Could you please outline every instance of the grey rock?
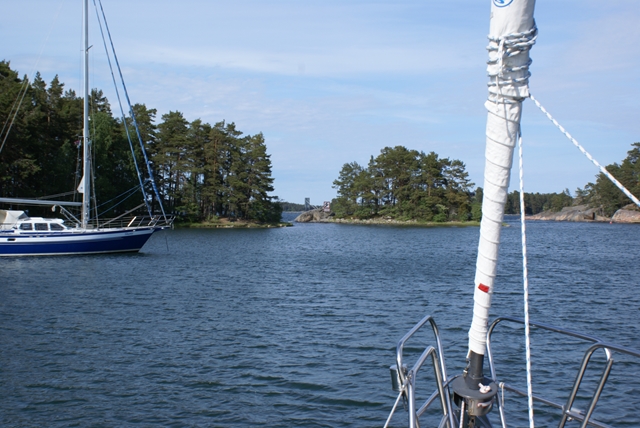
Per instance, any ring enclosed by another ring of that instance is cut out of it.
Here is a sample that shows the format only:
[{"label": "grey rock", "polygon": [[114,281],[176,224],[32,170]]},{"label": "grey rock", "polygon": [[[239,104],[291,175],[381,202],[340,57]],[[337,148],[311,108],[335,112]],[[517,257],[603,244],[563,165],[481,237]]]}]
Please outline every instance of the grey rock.
[{"label": "grey rock", "polygon": [[576,205],[578,206],[566,207],[559,212],[547,211],[527,217],[527,219],[534,220],[570,221],[576,222],[611,221],[608,217],[602,216],[602,208],[594,208],[587,205]]},{"label": "grey rock", "polygon": [[322,211],[324,210],[320,208],[301,213],[300,215],[296,217],[294,221],[302,223],[313,222],[322,222],[327,220],[333,214]]},{"label": "grey rock", "polygon": [[640,209],[634,204],[630,204],[616,211],[611,219],[612,222],[617,223],[640,223]]}]

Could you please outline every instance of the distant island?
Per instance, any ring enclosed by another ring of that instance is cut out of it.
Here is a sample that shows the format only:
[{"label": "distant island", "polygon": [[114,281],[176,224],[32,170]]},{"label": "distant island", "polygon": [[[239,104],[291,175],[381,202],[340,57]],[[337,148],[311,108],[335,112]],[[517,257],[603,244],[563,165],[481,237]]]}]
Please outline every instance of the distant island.
[{"label": "distant island", "polygon": [[464,162],[456,159],[442,158],[434,152],[427,153],[408,149],[403,146],[384,147],[377,157],[372,156],[366,167],[354,162],[344,164],[337,179],[332,183],[338,194],[331,204],[331,209],[336,221],[341,220],[371,221],[378,218],[386,221],[435,223],[479,221],[481,217],[482,188],[473,190],[474,183],[469,180]]},{"label": "distant island", "polygon": [[[314,210],[303,213],[295,220],[299,222],[338,222],[376,224],[478,224],[482,216],[481,208],[483,192],[480,187],[474,189],[462,161],[439,157],[434,151],[427,154],[400,146],[383,148],[377,158],[372,156],[366,168],[354,162],[344,164],[337,179],[332,183],[338,194],[332,201],[330,212]],[[578,188],[573,197],[568,189],[560,193],[524,193],[524,199],[527,218],[537,220],[633,223],[640,223],[640,210],[616,187],[602,174],[597,174],[595,183],[588,183],[583,189]],[[634,143],[626,158],[619,164],[615,163],[607,166],[607,170],[635,195],[640,195],[640,143]],[[520,193],[514,190],[508,195],[504,214],[520,214]]]}]

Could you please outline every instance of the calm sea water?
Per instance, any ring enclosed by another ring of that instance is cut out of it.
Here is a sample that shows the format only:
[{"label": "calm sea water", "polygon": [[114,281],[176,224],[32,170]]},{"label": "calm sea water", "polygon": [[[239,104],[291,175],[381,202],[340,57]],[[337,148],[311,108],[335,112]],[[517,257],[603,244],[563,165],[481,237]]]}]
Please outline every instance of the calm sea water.
[{"label": "calm sea water", "polygon": [[[479,228],[428,228],[318,224],[297,224],[291,228],[260,230],[176,230],[155,234],[140,254],[73,257],[0,259],[0,426],[180,426],[361,427],[382,426],[394,401],[388,367],[394,363],[395,343],[426,314],[433,314],[441,330],[449,374],[460,373],[464,366],[466,336],[472,313],[472,291]],[[640,226],[624,225],[528,222],[532,319],[587,332],[629,347],[640,348],[640,298],[637,287],[640,276]],[[575,343],[533,335],[534,389],[565,397],[584,349],[575,352]],[[618,356],[598,416],[617,427],[640,425],[638,380],[640,363]],[[504,228],[499,280],[494,298],[494,315],[522,315],[522,278],[518,222]],[[524,388],[521,329],[504,326],[504,339],[497,333],[495,351],[503,345],[505,358],[498,359],[498,372]],[[526,426],[526,407],[508,396],[504,404],[513,426]],[[430,339],[428,334],[406,352],[419,353]],[[433,387],[426,375],[420,394],[428,397]],[[542,407],[536,415],[543,427],[551,417]],[[401,409],[393,426],[405,425],[406,413]]]}]

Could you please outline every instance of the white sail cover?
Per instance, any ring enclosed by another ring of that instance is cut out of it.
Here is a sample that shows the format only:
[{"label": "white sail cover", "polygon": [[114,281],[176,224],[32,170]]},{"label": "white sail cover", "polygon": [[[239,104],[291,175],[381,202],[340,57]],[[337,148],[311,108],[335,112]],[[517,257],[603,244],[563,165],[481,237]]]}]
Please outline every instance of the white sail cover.
[{"label": "white sail cover", "polygon": [[497,266],[501,227],[507,198],[513,154],[519,133],[522,102],[528,95],[529,59],[529,50],[535,40],[536,32],[533,16],[535,0],[492,0],[491,14],[488,70],[489,78],[489,98],[485,105],[488,111],[486,131],[485,173],[479,248],[476,267],[473,318],[469,336],[469,350],[481,355],[485,355],[487,326]]}]

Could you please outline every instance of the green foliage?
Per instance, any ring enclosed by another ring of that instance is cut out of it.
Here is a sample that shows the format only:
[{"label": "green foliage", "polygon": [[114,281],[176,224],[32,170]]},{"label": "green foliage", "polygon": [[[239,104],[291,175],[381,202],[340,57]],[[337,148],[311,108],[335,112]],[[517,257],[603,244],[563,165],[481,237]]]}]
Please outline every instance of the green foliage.
[{"label": "green foliage", "polygon": [[305,206],[304,204],[300,204],[283,201],[278,202],[282,208],[283,212],[298,212],[303,211],[305,210]]},{"label": "green foliage", "polygon": [[[270,159],[263,134],[243,136],[233,123],[220,122],[212,126],[198,119],[190,123],[181,112],[172,111],[162,116],[159,124],[155,124],[157,111],[137,103],[132,108],[146,150],[152,162],[157,187],[166,210],[178,214],[188,221],[203,221],[219,217],[274,222],[280,221],[282,208],[275,197],[268,195],[274,190]],[[81,138],[83,100],[72,91],[66,91],[56,75],[48,86],[37,73],[28,89],[6,143],[0,154],[0,197],[38,197],[66,192],[75,189],[82,174],[78,144]],[[125,129],[125,123],[113,117],[110,105],[101,90],[93,89],[90,95],[90,126],[95,192],[99,205],[118,197],[139,184]],[[0,120],[5,123],[24,82],[6,61],[0,61]],[[134,146],[133,151],[143,177],[147,177],[145,164],[131,116],[125,119]],[[115,209],[100,208],[100,214],[119,214],[140,204],[140,197],[121,202]],[[152,193],[148,181],[144,186]]]},{"label": "green foliage", "polygon": [[[608,179],[604,174],[601,173],[596,176],[597,178],[595,183],[588,183],[581,192],[581,197],[593,207],[602,207],[604,214],[610,216],[617,210],[632,202],[629,198]],[[636,197],[640,196],[640,142],[632,143],[632,149],[627,152],[627,157],[623,160],[621,164],[614,163],[606,167],[607,171],[611,174]]]},{"label": "green foliage", "polygon": [[372,156],[366,168],[355,162],[344,164],[337,179],[333,182],[333,187],[337,189],[338,197],[332,201],[332,209],[338,218],[343,217],[367,218],[379,216],[387,216],[402,220],[414,219],[443,222],[453,220],[466,221],[471,219],[472,203],[472,194],[470,190],[473,185],[470,181],[463,162],[440,157],[434,152],[427,154],[400,146],[384,148],[376,158]]},{"label": "green foliage", "polygon": [[[560,211],[562,208],[574,205],[574,201],[568,189],[561,193],[550,193],[546,194],[534,193],[529,193],[525,192],[524,196],[525,210],[525,215],[530,215],[537,214],[544,211]],[[513,191],[508,195],[505,207],[505,214],[520,214],[520,195],[519,191]]]},{"label": "green foliage", "polygon": [[471,210],[471,220],[479,222],[482,218],[482,210],[483,188],[478,187],[475,192],[472,199]]}]

